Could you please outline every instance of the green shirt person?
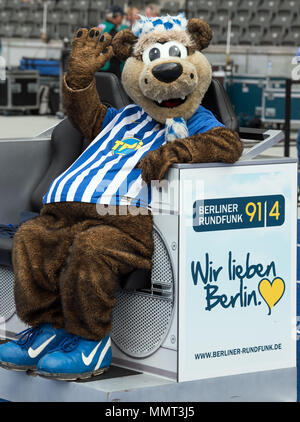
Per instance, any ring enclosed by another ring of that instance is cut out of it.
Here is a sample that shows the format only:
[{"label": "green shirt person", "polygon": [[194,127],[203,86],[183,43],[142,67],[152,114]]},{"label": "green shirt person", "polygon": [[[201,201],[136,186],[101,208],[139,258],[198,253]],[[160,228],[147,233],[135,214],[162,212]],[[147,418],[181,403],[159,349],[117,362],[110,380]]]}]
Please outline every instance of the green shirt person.
[{"label": "green shirt person", "polygon": [[[125,15],[124,11],[120,6],[114,5],[110,7],[108,14],[107,12],[105,21],[99,24],[99,29],[104,33],[109,33],[113,38],[117,32],[128,27],[122,24],[124,15]],[[120,78],[122,69],[123,69],[124,63],[120,62],[116,57],[114,57],[105,64],[106,65],[99,70],[104,71],[115,73]]]}]

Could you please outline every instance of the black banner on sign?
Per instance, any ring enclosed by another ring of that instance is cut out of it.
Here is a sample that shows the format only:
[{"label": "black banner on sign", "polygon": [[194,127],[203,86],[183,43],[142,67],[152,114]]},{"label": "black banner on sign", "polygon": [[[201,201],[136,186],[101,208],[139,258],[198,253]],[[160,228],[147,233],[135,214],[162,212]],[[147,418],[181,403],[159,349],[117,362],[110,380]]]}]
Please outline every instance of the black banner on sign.
[{"label": "black banner on sign", "polygon": [[193,227],[196,232],[213,231],[243,229],[280,226],[284,224],[285,218],[285,198],[281,195],[273,195],[269,196],[242,197],[234,198],[228,198],[200,200],[195,201],[193,208]]}]

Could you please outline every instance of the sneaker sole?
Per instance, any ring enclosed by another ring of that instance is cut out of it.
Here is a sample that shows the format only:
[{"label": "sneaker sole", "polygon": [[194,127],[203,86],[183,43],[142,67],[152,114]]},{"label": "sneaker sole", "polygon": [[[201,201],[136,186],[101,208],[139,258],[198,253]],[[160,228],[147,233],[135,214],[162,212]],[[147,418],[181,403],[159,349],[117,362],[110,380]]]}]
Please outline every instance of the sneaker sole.
[{"label": "sneaker sole", "polygon": [[72,374],[64,373],[52,373],[40,371],[36,371],[35,374],[40,376],[44,378],[51,379],[66,381],[68,381],[87,380],[102,374],[107,371],[108,371],[110,367],[105,367],[107,368],[102,368],[96,371],[89,372],[83,373],[70,373]]},{"label": "sneaker sole", "polygon": [[36,367],[37,366],[26,366],[18,365],[8,362],[0,361],[0,367],[5,368],[3,369],[11,370],[19,372],[35,371]]}]

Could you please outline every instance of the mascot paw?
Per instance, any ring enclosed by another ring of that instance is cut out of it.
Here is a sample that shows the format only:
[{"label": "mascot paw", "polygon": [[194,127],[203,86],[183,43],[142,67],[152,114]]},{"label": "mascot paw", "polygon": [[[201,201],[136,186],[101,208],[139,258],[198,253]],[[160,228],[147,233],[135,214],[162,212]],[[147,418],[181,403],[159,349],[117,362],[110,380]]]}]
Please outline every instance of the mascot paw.
[{"label": "mascot paw", "polygon": [[172,144],[168,144],[156,150],[149,152],[140,162],[138,168],[142,169],[142,177],[143,181],[149,185],[151,184],[151,181],[160,181],[164,178],[169,167],[173,164],[178,162],[178,158],[174,150],[169,146]]},{"label": "mascot paw", "polygon": [[100,30],[96,27],[89,30],[83,28],[78,30],[74,38],[70,55],[68,70],[67,75],[67,80],[70,87],[74,89],[82,89],[87,87],[91,82],[94,76],[95,72],[105,65],[106,62],[113,56],[113,52],[111,44],[111,36],[108,34],[101,34]]}]

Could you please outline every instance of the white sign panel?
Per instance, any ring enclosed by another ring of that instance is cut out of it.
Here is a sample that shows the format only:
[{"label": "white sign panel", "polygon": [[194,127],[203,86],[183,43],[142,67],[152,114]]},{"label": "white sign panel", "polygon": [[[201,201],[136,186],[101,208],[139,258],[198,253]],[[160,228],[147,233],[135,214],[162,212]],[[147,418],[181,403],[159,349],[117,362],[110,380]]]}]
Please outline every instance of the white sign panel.
[{"label": "white sign panel", "polygon": [[[296,163],[188,169],[180,171],[180,201],[181,205],[180,224],[180,244],[179,269],[180,275],[179,298],[179,381],[184,381],[291,367],[296,367],[296,211],[297,167]],[[190,180],[202,181],[203,194],[194,195]]]}]

